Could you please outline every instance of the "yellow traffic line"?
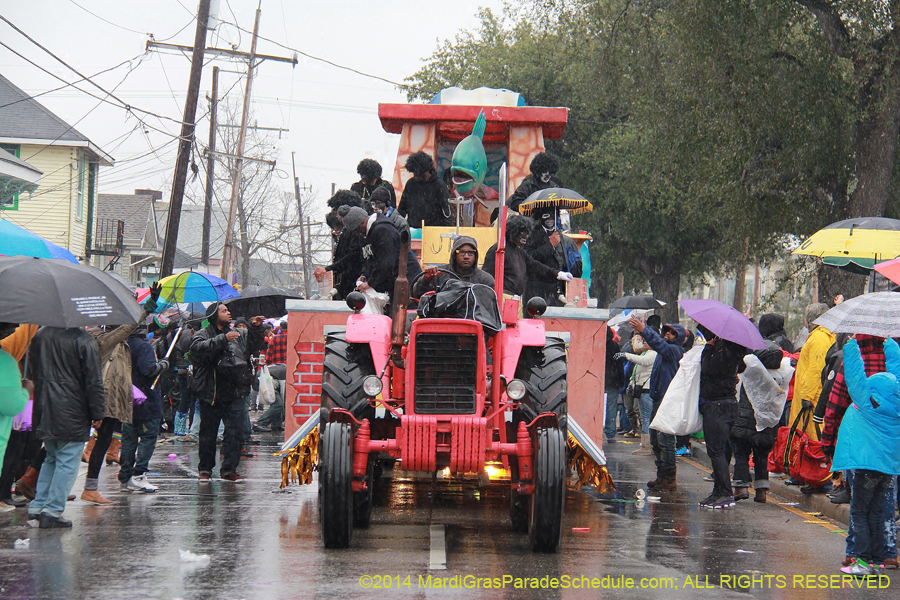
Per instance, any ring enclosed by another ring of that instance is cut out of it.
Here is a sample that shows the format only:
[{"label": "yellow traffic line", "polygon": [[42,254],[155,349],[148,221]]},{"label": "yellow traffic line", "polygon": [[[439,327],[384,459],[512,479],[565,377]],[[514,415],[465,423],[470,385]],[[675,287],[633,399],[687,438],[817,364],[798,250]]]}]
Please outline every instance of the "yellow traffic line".
[{"label": "yellow traffic line", "polygon": [[[846,538],[846,531],[825,521],[815,519],[812,514],[803,511],[793,506],[788,506],[776,502],[775,505],[787,511],[804,518],[804,522],[819,525],[832,532],[839,533]],[[707,473],[712,473],[711,469],[691,459],[684,457],[678,457],[683,461]]]}]

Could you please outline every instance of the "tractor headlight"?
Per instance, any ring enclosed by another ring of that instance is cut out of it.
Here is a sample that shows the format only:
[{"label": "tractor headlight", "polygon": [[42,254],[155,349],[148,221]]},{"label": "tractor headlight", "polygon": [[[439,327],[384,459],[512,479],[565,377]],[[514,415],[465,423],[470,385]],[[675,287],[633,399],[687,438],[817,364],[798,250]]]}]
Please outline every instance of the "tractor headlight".
[{"label": "tractor headlight", "polygon": [[373,398],[378,396],[382,392],[383,386],[382,382],[376,375],[370,375],[363,380],[363,390],[366,395]]},{"label": "tractor headlight", "polygon": [[512,379],[506,387],[506,392],[509,399],[515,401],[521,400],[526,394],[526,387],[524,382],[517,379]]}]

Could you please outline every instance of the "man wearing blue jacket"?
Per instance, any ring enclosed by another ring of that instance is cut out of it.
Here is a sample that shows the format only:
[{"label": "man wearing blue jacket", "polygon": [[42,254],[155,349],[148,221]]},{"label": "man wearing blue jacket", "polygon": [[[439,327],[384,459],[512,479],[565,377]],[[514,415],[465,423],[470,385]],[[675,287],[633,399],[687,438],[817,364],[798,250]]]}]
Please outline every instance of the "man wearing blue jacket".
[{"label": "man wearing blue jacket", "polygon": [[[649,383],[649,394],[653,402],[652,417],[655,417],[664,396],[673,378],[679,367],[679,363],[684,353],[684,343],[686,336],[684,328],[678,324],[664,324],[661,331],[662,335],[658,334],[633,315],[628,322],[637,334],[642,335],[645,341],[657,354],[653,365]],[[656,458],[657,476],[655,480],[648,482],[648,488],[655,489],[672,490],[676,489],[676,471],[675,436],[650,429],[650,441]]]}]

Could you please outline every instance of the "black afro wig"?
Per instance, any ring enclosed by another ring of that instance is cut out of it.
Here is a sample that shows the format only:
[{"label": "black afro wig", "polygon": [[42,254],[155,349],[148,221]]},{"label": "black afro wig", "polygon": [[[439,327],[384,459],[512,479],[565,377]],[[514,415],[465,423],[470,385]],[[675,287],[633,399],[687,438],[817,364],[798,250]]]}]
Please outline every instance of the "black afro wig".
[{"label": "black afro wig", "polygon": [[548,172],[552,175],[558,171],[559,166],[559,162],[557,158],[551,154],[546,152],[541,152],[534,157],[531,162],[529,167],[530,173],[536,177]]},{"label": "black afro wig", "polygon": [[362,179],[369,180],[373,180],[381,178],[382,172],[382,167],[378,162],[372,159],[367,158],[362,160],[361,160],[357,167],[357,172],[361,177]]},{"label": "black afro wig", "polygon": [[353,191],[347,190],[338,190],[327,202],[328,207],[335,210],[342,206],[360,207],[366,210],[370,215],[372,211],[370,203],[363,200],[359,194]]},{"label": "black afro wig", "polygon": [[530,235],[532,228],[532,221],[526,217],[510,211],[506,226],[506,237],[507,241],[517,240],[524,234]]},{"label": "black afro wig", "polygon": [[405,164],[405,168],[415,176],[420,176],[434,169],[434,165],[432,157],[424,151],[419,151],[409,156]]}]

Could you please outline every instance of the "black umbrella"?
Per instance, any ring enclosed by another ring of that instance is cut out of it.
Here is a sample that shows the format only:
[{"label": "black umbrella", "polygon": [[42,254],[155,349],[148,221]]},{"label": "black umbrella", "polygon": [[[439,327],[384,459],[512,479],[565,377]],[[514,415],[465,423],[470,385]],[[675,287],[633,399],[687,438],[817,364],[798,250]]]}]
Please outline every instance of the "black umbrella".
[{"label": "black umbrella", "polygon": [[133,294],[135,293],[138,287],[137,285],[118,273],[111,271],[103,271],[112,278],[120,283],[124,286]]},{"label": "black umbrella", "polygon": [[0,321],[18,323],[29,323],[63,328],[100,325],[136,324],[142,313],[141,308],[126,288],[107,274],[93,267],[71,263],[65,260],[22,257],[2,257],[0,261]]},{"label": "black umbrella", "polygon": [[286,315],[285,300],[290,299],[303,299],[299,295],[283,288],[268,285],[246,287],[240,291],[241,297],[225,301],[233,317],[242,317],[250,318],[254,316],[263,316],[269,318],[278,318]]},{"label": "black umbrella", "polygon": [[609,309],[639,309],[650,310],[660,308],[666,305],[666,303],[658,300],[651,295],[638,295],[634,296],[624,296],[618,299],[610,305]]}]

